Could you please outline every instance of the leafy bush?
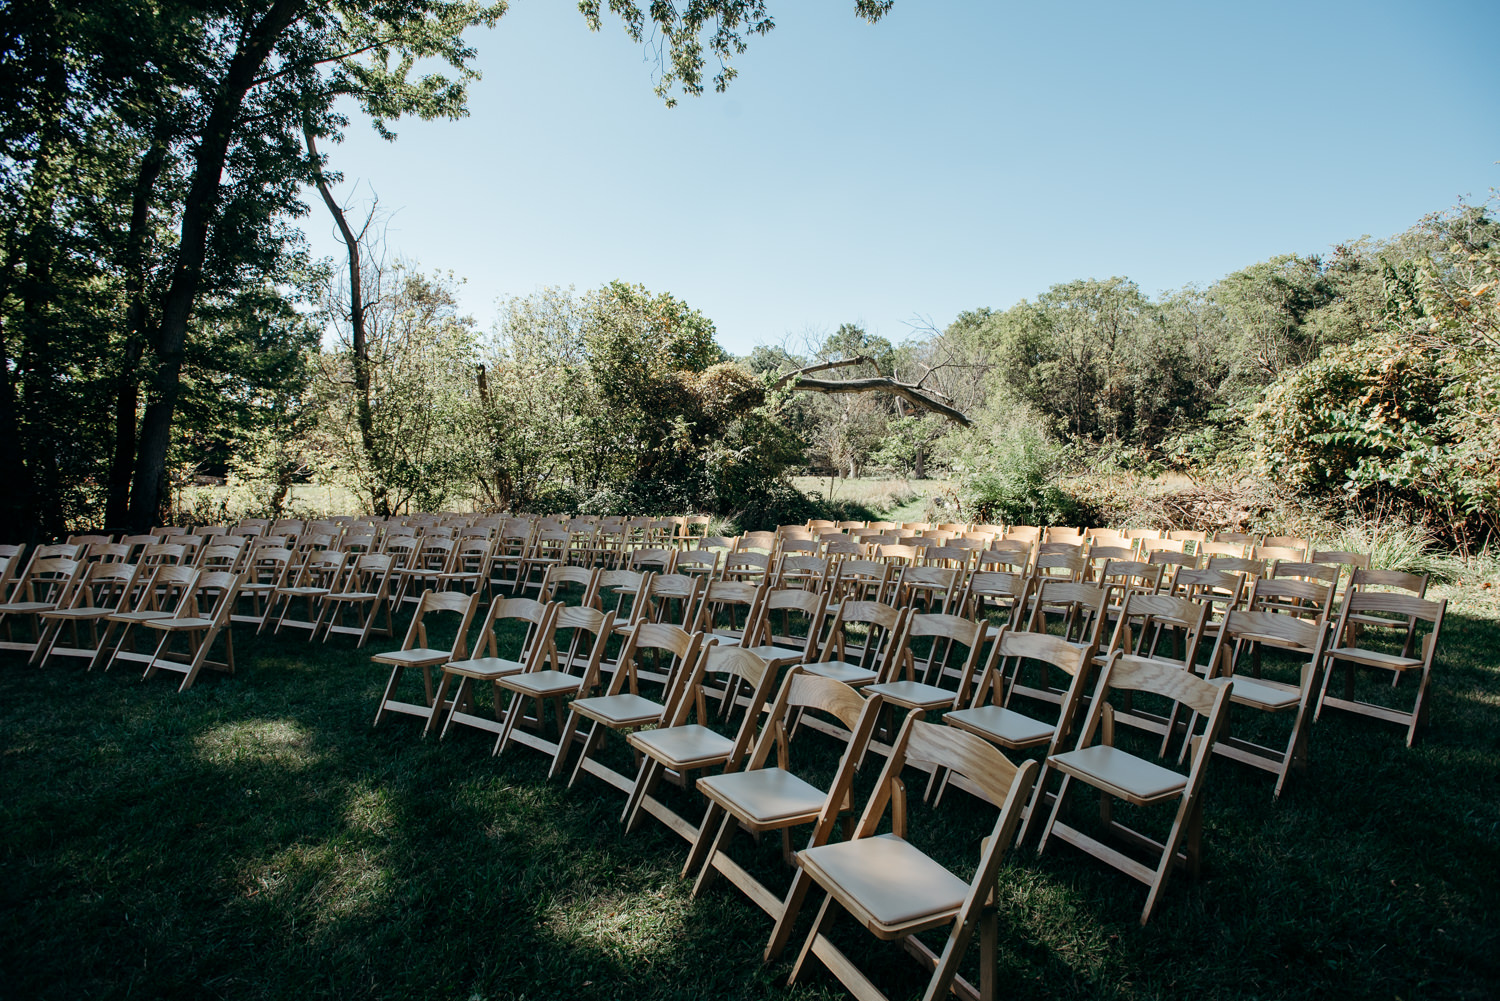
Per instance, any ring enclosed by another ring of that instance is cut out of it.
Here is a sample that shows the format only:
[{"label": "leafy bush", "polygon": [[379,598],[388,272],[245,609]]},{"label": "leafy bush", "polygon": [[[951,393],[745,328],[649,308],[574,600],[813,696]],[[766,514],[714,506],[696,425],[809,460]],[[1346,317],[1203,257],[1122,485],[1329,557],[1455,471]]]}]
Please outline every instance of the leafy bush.
[{"label": "leafy bush", "polygon": [[1080,524],[1090,519],[1086,505],[1060,485],[1072,462],[1073,452],[1049,435],[1043,418],[1022,404],[997,405],[981,415],[973,427],[952,433],[942,442],[957,489],[961,513],[970,521],[1047,525]]}]

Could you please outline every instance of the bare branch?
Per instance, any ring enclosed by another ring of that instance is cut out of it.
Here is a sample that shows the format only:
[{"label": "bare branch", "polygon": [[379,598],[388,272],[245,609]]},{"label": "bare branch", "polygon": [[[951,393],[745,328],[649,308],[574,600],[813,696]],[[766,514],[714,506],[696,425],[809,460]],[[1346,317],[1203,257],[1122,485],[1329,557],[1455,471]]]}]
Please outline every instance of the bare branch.
[{"label": "bare branch", "polygon": [[793,389],[830,394],[860,393],[878,391],[890,392],[915,406],[943,416],[963,427],[970,427],[973,423],[968,416],[954,407],[940,394],[924,389],[918,384],[903,383],[892,377],[880,376],[839,380],[806,378],[809,374],[865,363],[873,364],[873,360],[863,356],[810,365],[780,377],[771,387],[776,389],[790,384]]}]

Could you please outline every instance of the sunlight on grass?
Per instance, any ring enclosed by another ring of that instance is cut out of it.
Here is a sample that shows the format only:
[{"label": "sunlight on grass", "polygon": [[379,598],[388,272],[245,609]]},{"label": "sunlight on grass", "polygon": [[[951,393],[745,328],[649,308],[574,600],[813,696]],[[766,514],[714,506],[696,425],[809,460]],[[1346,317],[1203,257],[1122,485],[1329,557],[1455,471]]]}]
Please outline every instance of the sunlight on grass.
[{"label": "sunlight on grass", "polygon": [[618,959],[639,962],[649,961],[655,955],[673,949],[684,934],[686,914],[691,902],[685,895],[671,896],[661,889],[628,894],[603,894],[555,902],[546,912],[546,925],[561,941],[585,944]]},{"label": "sunlight on grass", "polygon": [[193,740],[196,756],[206,763],[228,766],[252,763],[271,764],[298,771],[315,767],[321,759],[321,755],[311,750],[312,737],[307,729],[290,720],[247,720],[223,724],[210,729]]},{"label": "sunlight on grass", "polygon": [[384,852],[332,842],[294,845],[244,874],[243,895],[265,906],[284,907],[311,916],[315,925],[327,925],[361,916],[375,916],[385,912],[396,887],[392,872],[384,861]]}]

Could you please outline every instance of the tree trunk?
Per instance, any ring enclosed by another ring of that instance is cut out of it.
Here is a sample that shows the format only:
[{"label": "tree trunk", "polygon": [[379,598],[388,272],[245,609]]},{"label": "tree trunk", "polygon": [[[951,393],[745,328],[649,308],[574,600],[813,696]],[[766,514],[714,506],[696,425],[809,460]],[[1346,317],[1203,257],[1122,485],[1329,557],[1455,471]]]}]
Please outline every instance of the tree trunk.
[{"label": "tree trunk", "polygon": [[162,305],[160,327],[156,346],[157,362],[150,384],[150,398],[141,423],[138,462],[131,491],[129,521],[132,528],[145,532],[161,514],[166,465],[189,323],[199,290],[209,233],[217,207],[223,171],[245,97],[259,69],[281,35],[304,7],[300,0],[277,0],[264,17],[245,32],[207,121],[194,156],[191,178],[183,207],[176,266]]},{"label": "tree trunk", "polygon": [[125,321],[125,343],[116,390],[115,443],[106,496],[105,527],[113,529],[125,526],[129,518],[129,490],[136,457],[136,413],[139,401],[140,378],[138,369],[147,335],[149,308],[146,297],[145,249],[150,219],[149,211],[155,185],[165,165],[167,149],[163,123],[142,161],[132,198],[131,220],[124,253],[127,281],[126,290],[128,306]]}]

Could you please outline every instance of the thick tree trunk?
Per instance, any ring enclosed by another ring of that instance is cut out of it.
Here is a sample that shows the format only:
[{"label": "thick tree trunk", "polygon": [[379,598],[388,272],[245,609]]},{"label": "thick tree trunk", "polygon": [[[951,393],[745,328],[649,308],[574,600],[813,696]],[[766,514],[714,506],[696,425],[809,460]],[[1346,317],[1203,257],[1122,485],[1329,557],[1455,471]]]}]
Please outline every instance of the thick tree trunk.
[{"label": "thick tree trunk", "polygon": [[156,364],[150,384],[150,398],[141,424],[137,466],[131,492],[129,522],[136,531],[146,531],[161,514],[168,453],[185,349],[188,327],[199,291],[209,232],[217,207],[223,171],[245,97],[258,71],[279,38],[304,7],[302,0],[278,0],[260,20],[246,31],[231,63],[194,155],[192,173],[183,209],[176,265],[162,305]]}]

